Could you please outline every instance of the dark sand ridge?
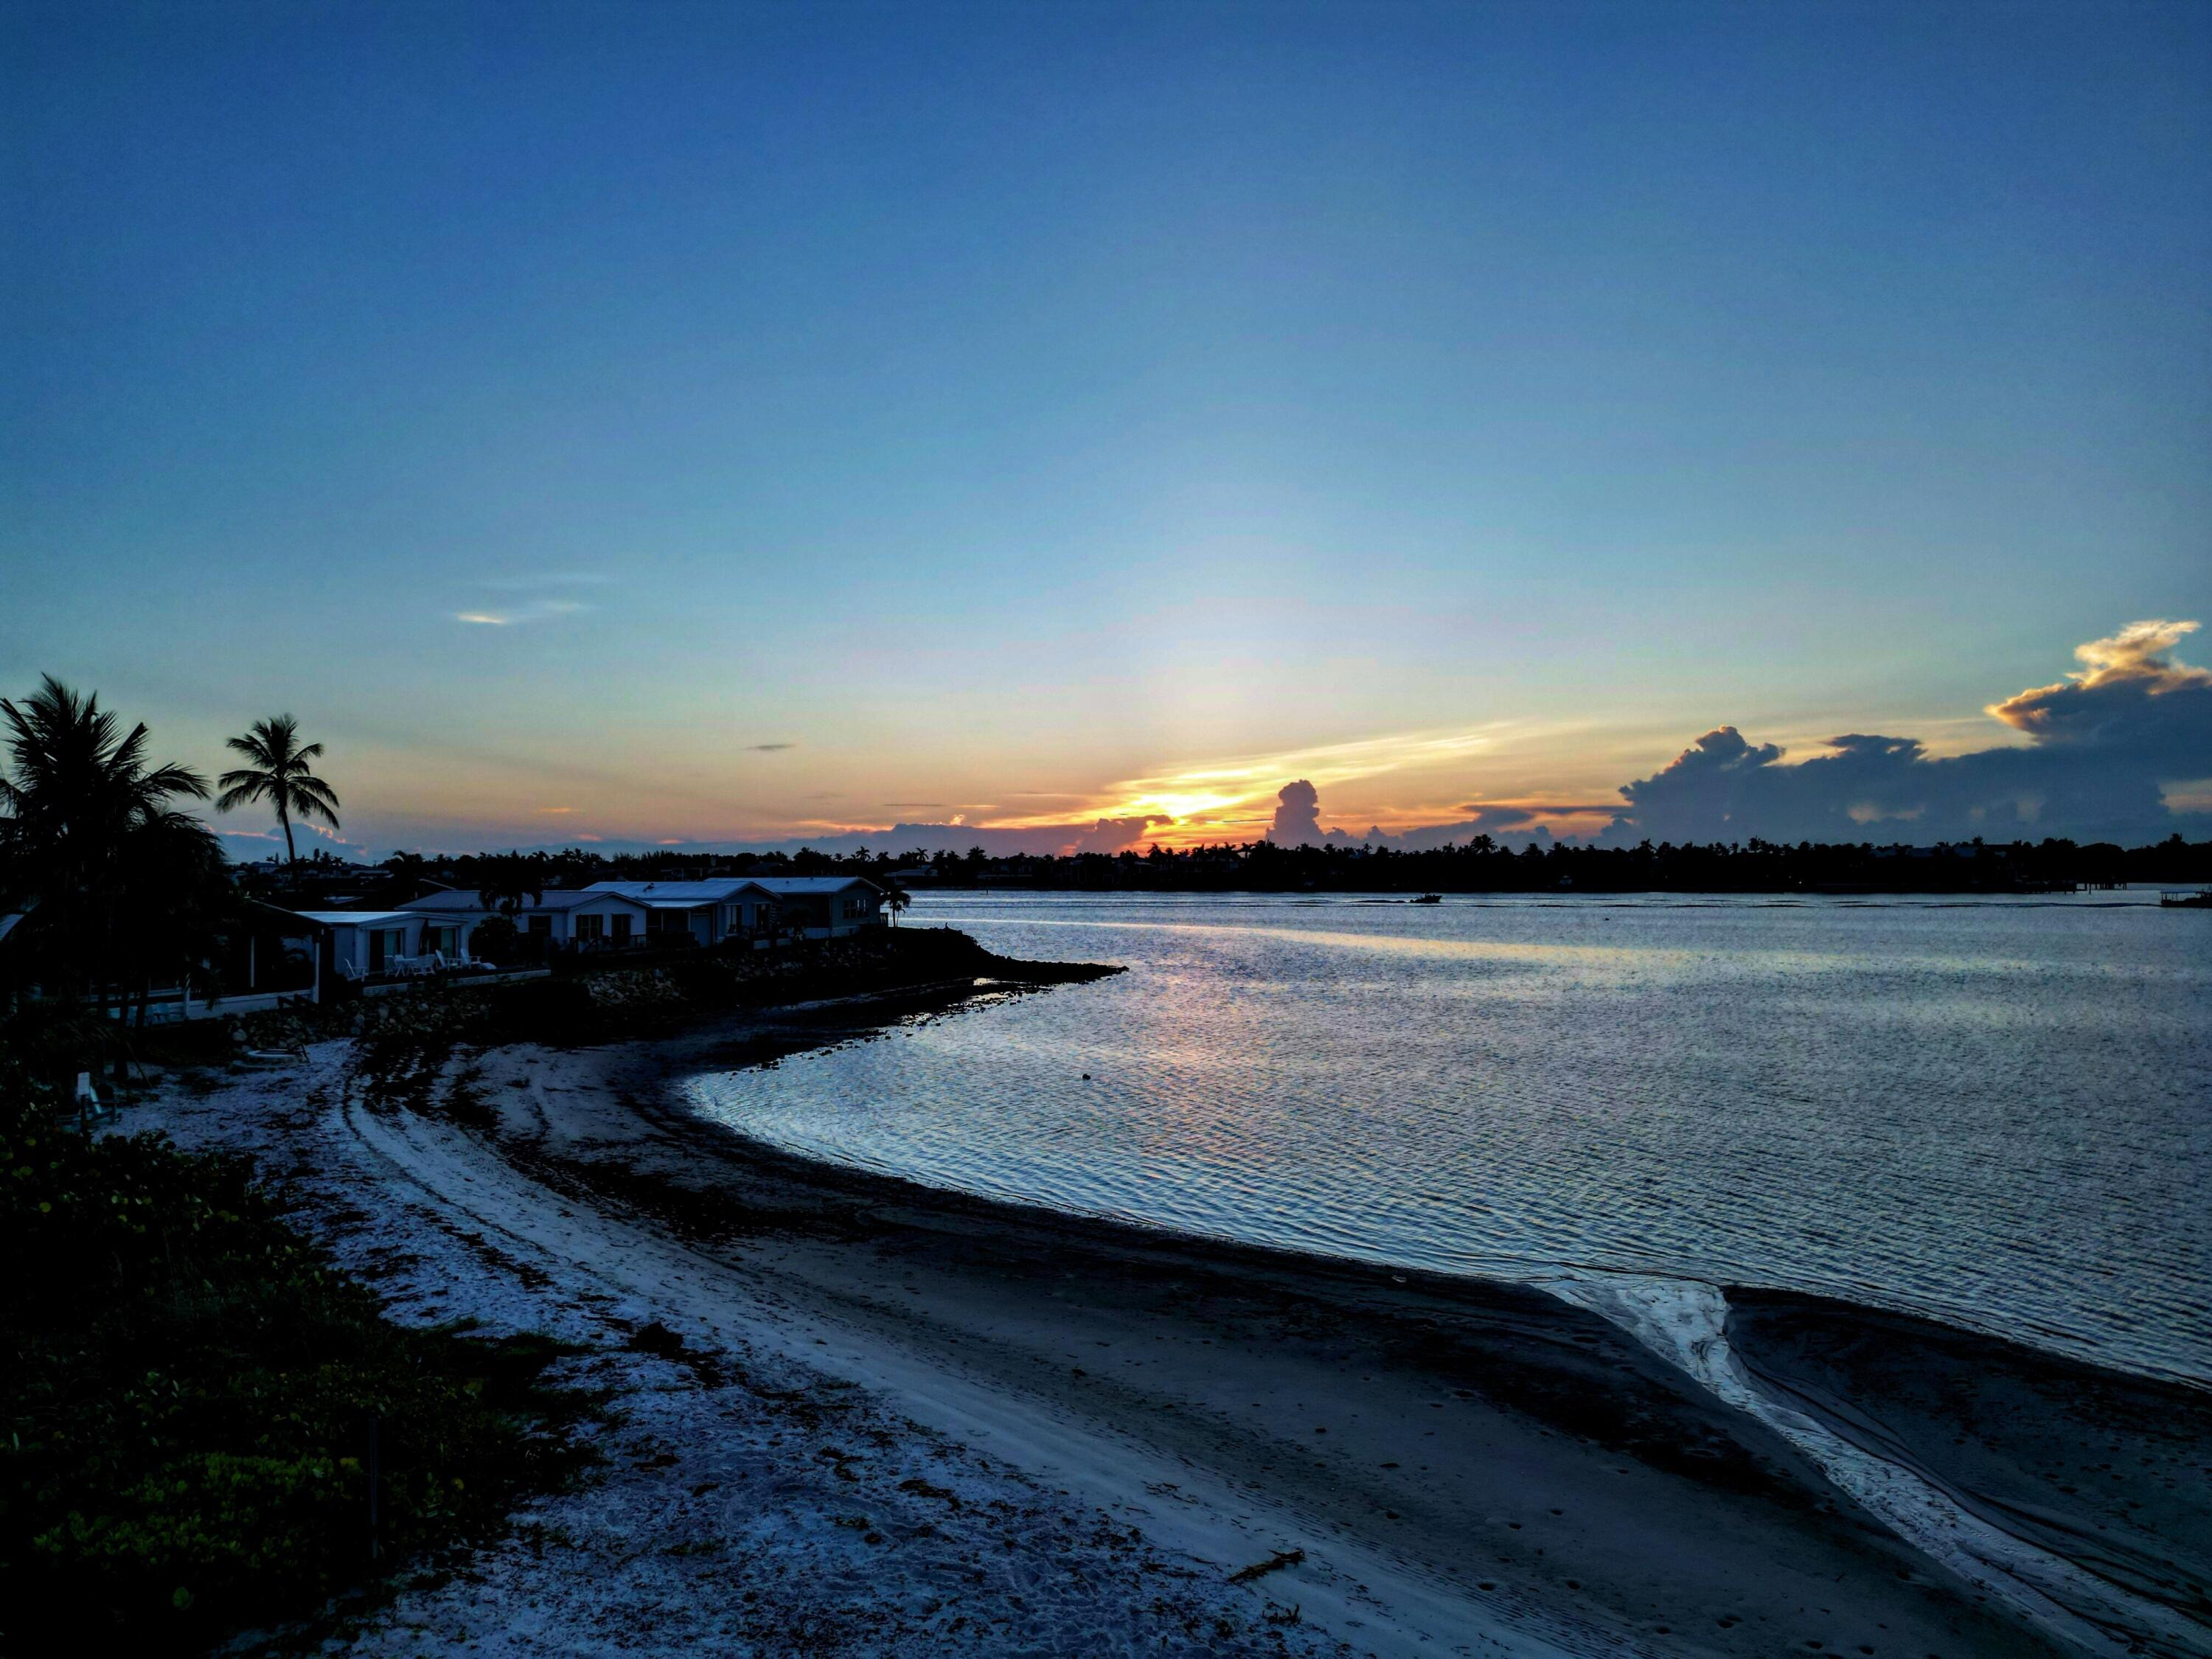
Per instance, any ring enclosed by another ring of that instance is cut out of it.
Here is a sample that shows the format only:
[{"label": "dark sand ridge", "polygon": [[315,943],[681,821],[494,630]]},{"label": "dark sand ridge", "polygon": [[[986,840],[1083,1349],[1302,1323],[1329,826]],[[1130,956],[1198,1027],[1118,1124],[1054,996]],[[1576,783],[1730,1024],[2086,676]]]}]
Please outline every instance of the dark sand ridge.
[{"label": "dark sand ridge", "polygon": [[[1611,1324],[1534,1290],[1236,1247],[969,1199],[782,1156],[695,1118],[683,1099],[682,1080],[840,1036],[836,1014],[734,1020],[668,1042],[579,1051],[497,1049],[477,1060],[482,1133],[508,1165],[561,1195],[678,1239],[835,1358],[873,1354],[878,1385],[912,1388],[906,1408],[925,1422],[952,1386],[1007,1403],[1009,1423],[1050,1425],[1047,1456],[1070,1482],[1133,1456],[1182,1470],[1182,1480],[1150,1484],[1160,1510],[1232,1500],[1278,1518],[1287,1543],[1389,1570],[1396,1592],[1420,1593],[1424,1606],[1396,1625],[1454,1640],[1449,1609],[1463,1605],[1470,1630],[1526,1622],[1569,1650],[1735,1654],[2032,1655],[2061,1650],[1867,1516],[1778,1437],[1717,1401]],[[1746,1328],[1762,1366],[1787,1368],[1788,1358]],[[1302,1568],[1289,1567],[1281,1596],[1294,1597]]]},{"label": "dark sand ridge", "polygon": [[2137,1377],[1918,1319],[1809,1296],[1731,1287],[1727,1328],[1731,1350],[1756,1382],[1873,1455],[1911,1468],[1965,1510],[2136,1595],[2171,1609],[2203,1633],[2196,1650],[2212,1651],[2212,1392]]}]

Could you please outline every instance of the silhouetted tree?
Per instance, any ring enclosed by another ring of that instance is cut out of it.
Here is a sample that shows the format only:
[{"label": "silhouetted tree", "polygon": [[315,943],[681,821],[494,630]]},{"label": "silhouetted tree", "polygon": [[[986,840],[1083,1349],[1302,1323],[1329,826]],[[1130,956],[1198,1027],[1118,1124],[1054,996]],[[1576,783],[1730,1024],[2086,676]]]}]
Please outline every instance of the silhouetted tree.
[{"label": "silhouetted tree", "polygon": [[477,860],[479,899],[485,906],[511,918],[521,910],[525,899],[541,901],[546,887],[544,861],[515,854],[485,856]]},{"label": "silhouetted tree", "polygon": [[[205,899],[205,883],[220,880],[221,862],[204,827],[173,806],[173,800],[206,796],[205,781],[181,765],[149,765],[143,723],[124,732],[116,716],[48,676],[21,705],[0,698],[9,764],[0,790],[0,909],[36,909],[31,931],[48,994],[66,1004],[105,1000],[107,985],[131,967],[138,938],[155,935],[168,913]],[[126,930],[135,943],[124,949]]]},{"label": "silhouetted tree", "polygon": [[305,819],[322,818],[335,830],[340,827],[337,813],[340,802],[330,787],[313,772],[312,763],[325,752],[321,743],[301,744],[295,717],[285,713],[254,723],[246,734],[227,739],[227,747],[246,758],[250,764],[224,774],[218,782],[223,792],[215,803],[221,812],[250,802],[265,801],[273,807],[285,839],[289,874],[295,886],[297,858],[292,827],[295,813]]}]

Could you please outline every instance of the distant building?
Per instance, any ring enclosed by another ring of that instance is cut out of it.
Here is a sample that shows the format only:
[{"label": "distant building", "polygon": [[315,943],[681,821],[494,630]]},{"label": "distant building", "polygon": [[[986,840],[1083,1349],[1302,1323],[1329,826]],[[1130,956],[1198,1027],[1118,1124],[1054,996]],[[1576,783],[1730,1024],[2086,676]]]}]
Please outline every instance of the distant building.
[{"label": "distant building", "polygon": [[820,939],[843,936],[882,922],[882,894],[873,883],[857,877],[760,876],[696,881],[604,881],[592,884],[586,891],[622,895],[647,908],[659,919],[657,929],[685,929],[702,945],[740,939],[763,944],[781,934]]},{"label": "distant building", "polygon": [[842,937],[867,927],[883,925],[882,891],[872,882],[858,877],[775,877],[749,878],[752,884],[766,890],[779,905],[779,926],[810,939]]},{"label": "distant building", "polygon": [[732,940],[759,940],[772,937],[776,924],[777,901],[756,881],[745,878],[726,877],[702,880],[638,881],[606,880],[591,884],[586,891],[620,895],[646,908],[649,914],[648,928],[653,933],[687,931],[702,947]]},{"label": "distant building", "polygon": [[[623,946],[642,941],[653,914],[647,907],[616,891],[591,890],[550,890],[526,900],[511,917],[519,931],[552,946]],[[418,951],[462,958],[471,957],[470,940],[478,927],[501,909],[485,904],[478,893],[445,890],[409,900],[398,908],[422,923]]]}]

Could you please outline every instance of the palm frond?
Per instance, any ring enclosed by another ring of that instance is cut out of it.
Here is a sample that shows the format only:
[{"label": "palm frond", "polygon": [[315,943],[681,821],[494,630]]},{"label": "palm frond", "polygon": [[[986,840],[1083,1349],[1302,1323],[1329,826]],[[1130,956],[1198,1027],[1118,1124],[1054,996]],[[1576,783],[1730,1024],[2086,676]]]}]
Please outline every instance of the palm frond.
[{"label": "palm frond", "polygon": [[329,818],[331,830],[338,828],[338,793],[320,779],[297,779],[292,785],[292,811],[302,811],[309,817]]},{"label": "palm frond", "polygon": [[179,764],[169,763],[143,775],[138,787],[149,796],[185,795],[196,799],[204,799],[210,792],[206,780],[198,773]]}]

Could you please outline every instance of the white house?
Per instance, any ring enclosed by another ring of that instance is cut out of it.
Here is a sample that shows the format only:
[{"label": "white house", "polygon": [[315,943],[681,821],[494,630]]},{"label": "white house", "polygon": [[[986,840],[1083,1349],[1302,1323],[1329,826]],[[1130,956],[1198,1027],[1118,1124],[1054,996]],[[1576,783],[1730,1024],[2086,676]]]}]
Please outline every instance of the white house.
[{"label": "white house", "polygon": [[811,939],[838,938],[882,921],[880,890],[871,882],[858,877],[792,877],[768,876],[667,882],[601,881],[587,890],[623,893],[656,911],[656,929],[687,927],[702,945],[733,939],[764,939],[779,931]]},{"label": "white house", "polygon": [[320,975],[325,979],[333,976],[357,981],[386,973],[399,958],[418,957],[436,947],[424,945],[422,918],[402,910],[377,912],[298,911],[289,913],[314,925],[312,935],[303,928],[301,937],[313,939]]},{"label": "white house", "polygon": [[[652,914],[646,906],[619,893],[592,890],[546,891],[532,898],[527,896],[512,919],[520,931],[554,946],[620,947],[641,940]],[[478,893],[446,890],[408,901],[400,908],[421,922],[422,930],[420,949],[462,958],[474,955],[468,945],[477,928],[500,910],[485,904]]]},{"label": "white house", "polygon": [[883,922],[881,890],[862,877],[754,877],[749,882],[774,898],[779,908],[781,925],[811,939],[839,938]]},{"label": "white house", "polygon": [[689,931],[701,945],[713,945],[728,939],[763,939],[775,925],[778,902],[756,881],[738,877],[694,881],[603,881],[592,884],[586,890],[623,895],[646,907],[651,912],[650,932]]}]

